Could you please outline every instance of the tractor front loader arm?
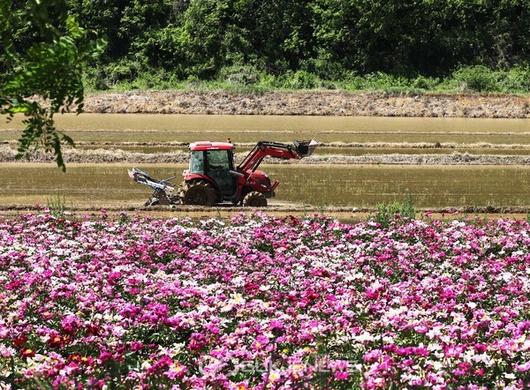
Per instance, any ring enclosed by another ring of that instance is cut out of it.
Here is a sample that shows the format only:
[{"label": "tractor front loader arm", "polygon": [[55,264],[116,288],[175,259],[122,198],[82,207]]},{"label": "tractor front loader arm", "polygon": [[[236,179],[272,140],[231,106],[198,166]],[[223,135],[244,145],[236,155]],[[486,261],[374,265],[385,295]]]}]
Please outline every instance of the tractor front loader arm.
[{"label": "tractor front loader arm", "polygon": [[244,172],[249,170],[254,171],[256,170],[264,158],[268,156],[283,159],[300,159],[308,156],[312,154],[318,144],[315,140],[311,140],[309,141],[296,141],[292,144],[288,144],[266,141],[259,141],[255,146],[238,166],[238,170]]}]

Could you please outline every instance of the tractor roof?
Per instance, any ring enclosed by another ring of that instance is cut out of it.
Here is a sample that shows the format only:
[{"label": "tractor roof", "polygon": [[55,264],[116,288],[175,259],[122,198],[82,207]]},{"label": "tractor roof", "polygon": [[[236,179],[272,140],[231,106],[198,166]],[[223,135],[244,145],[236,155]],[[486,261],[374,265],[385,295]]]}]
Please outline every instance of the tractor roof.
[{"label": "tractor roof", "polygon": [[201,141],[199,142],[195,142],[190,144],[190,150],[193,151],[217,150],[232,150],[234,149],[234,145],[230,143],[224,142],[215,142],[205,141]]}]

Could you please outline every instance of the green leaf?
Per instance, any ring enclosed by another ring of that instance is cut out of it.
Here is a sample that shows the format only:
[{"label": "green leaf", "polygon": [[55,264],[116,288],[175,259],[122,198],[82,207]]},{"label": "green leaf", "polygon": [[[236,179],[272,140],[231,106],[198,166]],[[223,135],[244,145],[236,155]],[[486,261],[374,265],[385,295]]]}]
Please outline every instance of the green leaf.
[{"label": "green leaf", "polygon": [[[56,112],[70,112],[70,105],[75,104],[76,113],[82,112],[84,95],[83,82],[84,63],[102,50],[100,41],[93,38],[94,34],[82,28],[73,15],[69,15],[65,0],[48,0],[44,2],[37,0],[29,0],[25,2],[0,2],[0,28],[2,47],[0,54],[0,112],[10,118],[17,114],[23,114],[25,127],[19,140],[17,159],[28,155],[30,151],[40,149],[54,154],[59,167],[64,171],[65,165],[61,149],[62,143],[74,146],[73,139],[55,128],[53,117]],[[20,30],[31,37],[29,47],[22,51],[16,51],[10,42],[19,42]],[[42,100],[35,100],[34,96],[39,96]]]}]

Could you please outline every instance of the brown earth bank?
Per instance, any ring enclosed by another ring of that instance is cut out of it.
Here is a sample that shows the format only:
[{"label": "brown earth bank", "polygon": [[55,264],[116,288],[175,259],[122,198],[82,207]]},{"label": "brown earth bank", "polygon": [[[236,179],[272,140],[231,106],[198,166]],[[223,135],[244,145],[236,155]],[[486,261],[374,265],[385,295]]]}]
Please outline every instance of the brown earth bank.
[{"label": "brown earth bank", "polygon": [[[513,165],[530,166],[530,156],[524,155],[486,155],[455,152],[451,154],[420,154],[416,155],[393,153],[395,154],[376,154],[355,156],[341,155],[315,155],[299,160],[283,160],[271,158],[266,158],[265,163],[282,164],[364,164],[430,165]],[[170,163],[183,164],[188,162],[189,154],[184,151],[179,151],[152,153],[131,152],[118,149],[63,149],[63,156],[66,163],[116,163],[120,162],[133,163]],[[28,156],[23,160],[16,159],[17,150],[7,145],[0,145],[0,162],[53,162],[54,155],[38,152]],[[236,153],[235,158],[236,162],[243,160],[247,153]]]},{"label": "brown earth bank", "polygon": [[[209,208],[197,206],[167,206],[124,208],[99,208],[95,207],[77,208],[69,208],[64,213],[64,218],[81,217],[86,216],[98,219],[104,214],[112,218],[119,218],[124,214],[152,218],[190,218],[194,219],[215,218],[230,218],[241,213],[252,215],[259,211],[271,215],[281,217],[291,216],[302,217],[320,217],[333,218],[347,222],[354,222],[368,219],[375,213],[375,209],[342,208],[336,207],[329,208],[301,207],[285,205],[281,206],[269,207],[265,209],[257,209],[245,207],[213,207]],[[484,207],[465,207],[461,208],[424,209],[418,210],[416,218],[428,221],[437,219],[448,220],[464,220],[513,219],[524,220],[528,218],[529,209],[522,207],[508,207],[504,208]],[[0,206],[0,216],[6,217],[29,213],[46,212],[44,208],[21,206]]]},{"label": "brown earth bank", "polygon": [[121,93],[99,93],[89,94],[85,99],[84,111],[92,113],[152,113],[238,115],[313,115],[338,116],[462,117],[469,118],[530,118],[530,96],[463,94],[401,94],[377,92],[359,93],[340,91],[276,92],[254,93],[238,93],[218,91],[211,92],[155,91],[130,91]]}]

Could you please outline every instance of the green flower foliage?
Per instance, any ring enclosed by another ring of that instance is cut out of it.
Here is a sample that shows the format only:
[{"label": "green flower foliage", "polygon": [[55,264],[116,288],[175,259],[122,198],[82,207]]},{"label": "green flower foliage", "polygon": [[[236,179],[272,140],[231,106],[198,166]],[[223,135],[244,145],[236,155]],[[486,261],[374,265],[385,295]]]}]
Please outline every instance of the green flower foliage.
[{"label": "green flower foliage", "polygon": [[1,39],[3,49],[0,53],[0,68],[3,73],[0,79],[0,112],[11,118],[16,114],[23,114],[25,128],[19,141],[18,156],[23,157],[34,149],[40,148],[55,154],[58,166],[65,170],[61,149],[61,143],[73,144],[73,140],[55,127],[53,117],[55,113],[73,110],[78,113],[82,112],[84,91],[82,76],[85,64],[88,60],[95,59],[103,49],[103,42],[94,40],[87,30],[80,27],[75,18],[67,14],[65,1],[61,0],[40,1],[31,0],[24,2],[4,2],[0,3]]},{"label": "green flower foliage", "polygon": [[409,193],[401,203],[397,201],[389,204],[378,204],[377,209],[377,213],[371,218],[383,227],[387,227],[397,218],[406,221],[414,220],[416,215],[414,204],[411,196]]}]

